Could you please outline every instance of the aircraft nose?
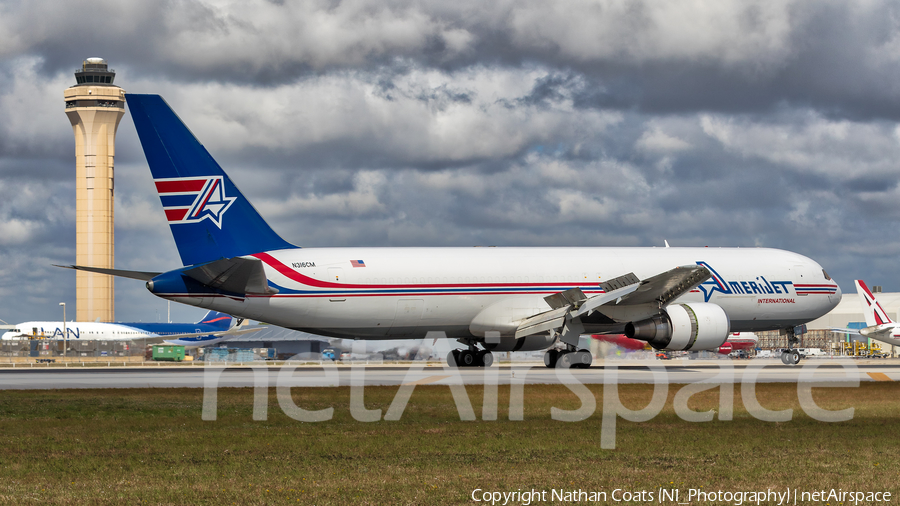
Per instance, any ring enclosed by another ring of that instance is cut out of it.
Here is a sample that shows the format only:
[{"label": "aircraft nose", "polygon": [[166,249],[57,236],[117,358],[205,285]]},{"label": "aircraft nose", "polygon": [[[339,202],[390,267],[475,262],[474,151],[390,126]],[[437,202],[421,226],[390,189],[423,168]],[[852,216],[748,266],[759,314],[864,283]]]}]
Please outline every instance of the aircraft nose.
[{"label": "aircraft nose", "polygon": [[832,304],[832,309],[838,305],[842,298],[842,291],[838,283],[835,281],[836,290],[834,295],[829,297],[830,301]]}]

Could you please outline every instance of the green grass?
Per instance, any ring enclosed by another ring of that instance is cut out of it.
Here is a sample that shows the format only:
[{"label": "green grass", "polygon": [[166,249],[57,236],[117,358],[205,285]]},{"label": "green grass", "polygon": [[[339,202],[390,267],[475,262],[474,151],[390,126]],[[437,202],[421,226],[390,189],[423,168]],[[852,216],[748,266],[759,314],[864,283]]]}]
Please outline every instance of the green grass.
[{"label": "green grass", "polygon": [[[822,423],[807,417],[799,408],[795,384],[758,384],[757,397],[767,409],[795,408],[792,422],[764,423],[746,413],[736,388],[734,420],[691,424],[676,417],[671,402],[677,387],[672,386],[667,407],[649,423],[618,422],[616,450],[600,449],[602,385],[589,387],[597,397],[598,410],[587,421],[572,423],[551,420],[549,408],[575,409],[580,402],[565,386],[526,385],[524,421],[507,421],[508,388],[500,387],[499,421],[460,421],[448,387],[417,386],[400,422],[356,422],[349,413],[350,388],[293,389],[295,402],[306,409],[335,408],[332,421],[302,424],[282,414],[272,388],[267,421],[252,421],[253,389],[219,389],[218,421],[201,421],[202,389],[0,391],[0,504],[467,504],[473,488],[511,492],[520,489],[650,490],[663,486],[731,490],[799,489],[888,490],[900,493],[896,470],[900,465],[900,437],[897,430],[899,385],[886,383],[864,383],[858,388],[820,389],[815,394],[818,404],[829,409],[856,408],[854,419],[839,423]],[[652,385],[621,385],[619,394],[626,405],[636,410],[650,400]],[[398,388],[368,387],[365,407],[387,410]],[[708,391],[691,397],[691,408],[704,410],[716,407],[718,392]],[[477,415],[481,414],[481,387],[466,387]]]}]

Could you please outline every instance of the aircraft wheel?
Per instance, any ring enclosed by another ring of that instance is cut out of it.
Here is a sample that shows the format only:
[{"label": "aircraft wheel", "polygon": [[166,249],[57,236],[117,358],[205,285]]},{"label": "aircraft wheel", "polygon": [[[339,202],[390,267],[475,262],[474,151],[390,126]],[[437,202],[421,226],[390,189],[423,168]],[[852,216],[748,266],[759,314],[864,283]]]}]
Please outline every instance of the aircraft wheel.
[{"label": "aircraft wheel", "polygon": [[789,355],[789,364],[792,365],[796,365],[800,363],[801,357],[800,353],[796,350],[792,350]]},{"label": "aircraft wheel", "polygon": [[786,351],[783,351],[781,355],[781,360],[784,365],[789,365],[790,356],[790,352]]},{"label": "aircraft wheel", "polygon": [[572,354],[572,362],[574,367],[583,368],[585,369],[590,367],[592,362],[592,357],[589,351],[582,349]]},{"label": "aircraft wheel", "polygon": [[544,363],[547,368],[555,368],[556,364],[559,357],[559,353],[558,350],[552,349],[545,352],[544,357]]},{"label": "aircraft wheel", "polygon": [[447,360],[448,365],[452,367],[456,367],[460,366],[459,357],[460,350],[455,350],[455,349],[448,353]]},{"label": "aircraft wheel", "polygon": [[459,356],[459,365],[463,367],[471,367],[475,365],[476,359],[476,354],[468,350],[461,350]]},{"label": "aircraft wheel", "polygon": [[574,363],[576,352],[560,351],[556,363],[556,368],[571,368],[576,365]]},{"label": "aircraft wheel", "polygon": [[484,367],[489,367],[493,364],[494,358],[491,352],[486,350],[478,351],[476,363]]}]

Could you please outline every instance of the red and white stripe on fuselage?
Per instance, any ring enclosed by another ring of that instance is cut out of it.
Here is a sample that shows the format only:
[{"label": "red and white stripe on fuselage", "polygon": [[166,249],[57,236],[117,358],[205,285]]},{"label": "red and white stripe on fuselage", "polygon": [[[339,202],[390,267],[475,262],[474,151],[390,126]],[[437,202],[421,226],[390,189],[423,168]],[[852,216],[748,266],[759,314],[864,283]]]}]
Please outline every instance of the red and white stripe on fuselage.
[{"label": "red and white stripe on fuselage", "polygon": [[831,284],[794,284],[794,289],[797,295],[826,294],[835,294],[837,290],[837,285],[833,283]]},{"label": "red and white stripe on fuselage", "polygon": [[[337,295],[347,297],[395,296],[474,295],[550,295],[572,288],[579,287],[588,297],[605,292],[596,284],[574,282],[488,282],[466,283],[419,283],[413,284],[403,283],[391,284],[367,283],[363,284],[351,283],[343,283],[338,279],[334,281],[327,281],[303,275],[268,253],[259,253],[253,255],[286,279],[278,279],[272,275],[269,280],[279,286],[280,291],[275,297],[333,297]],[[351,260],[348,265],[352,268],[359,266],[352,263],[360,260]],[[287,280],[294,282],[288,284]]]}]

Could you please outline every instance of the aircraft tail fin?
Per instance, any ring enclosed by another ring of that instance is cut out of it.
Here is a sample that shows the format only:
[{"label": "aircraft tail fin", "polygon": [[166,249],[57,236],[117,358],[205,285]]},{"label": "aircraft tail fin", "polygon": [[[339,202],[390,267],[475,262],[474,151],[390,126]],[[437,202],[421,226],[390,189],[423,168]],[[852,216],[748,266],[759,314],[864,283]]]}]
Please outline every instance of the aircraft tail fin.
[{"label": "aircraft tail fin", "polygon": [[863,280],[855,280],[858,295],[859,295],[867,326],[874,326],[893,322],[872,293]]},{"label": "aircraft tail fin", "polygon": [[161,96],[126,94],[126,100],[183,264],[187,266],[260,252],[295,247],[275,233]]},{"label": "aircraft tail fin", "polygon": [[222,329],[226,330],[230,328],[232,324],[233,318],[231,315],[215,311],[209,311],[197,324],[204,324],[213,325]]}]

